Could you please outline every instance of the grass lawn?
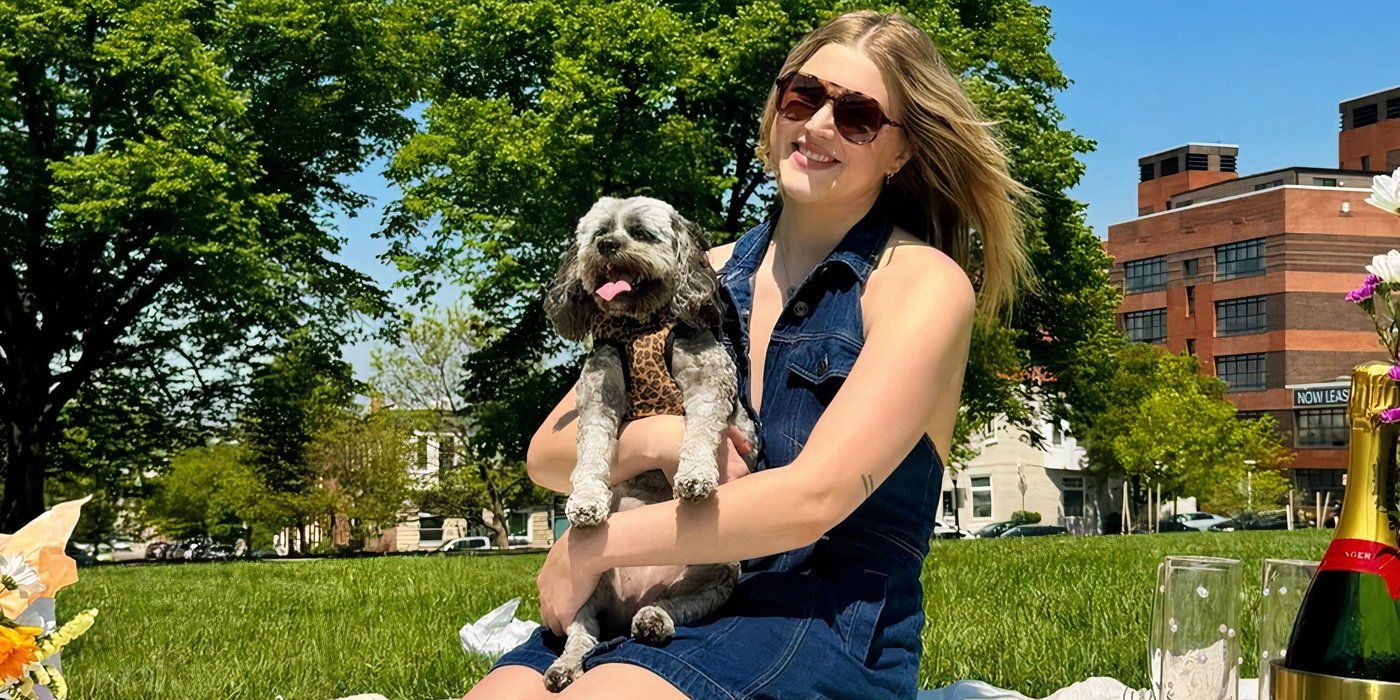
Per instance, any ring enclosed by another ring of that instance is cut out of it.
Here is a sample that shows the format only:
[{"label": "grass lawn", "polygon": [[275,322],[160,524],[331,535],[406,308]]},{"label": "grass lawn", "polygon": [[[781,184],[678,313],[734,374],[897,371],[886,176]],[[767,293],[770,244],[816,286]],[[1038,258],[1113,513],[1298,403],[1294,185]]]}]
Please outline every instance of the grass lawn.
[{"label": "grass lawn", "polygon": [[[437,700],[460,695],[485,673],[491,662],[462,652],[458,628],[512,597],[523,597],[519,618],[538,619],[533,580],[542,555],[488,557],[391,557],[371,559],[101,567],[80,570],[81,580],[58,596],[61,619],[89,606],[102,609],[95,627],[63,654],[75,698],[274,698],[319,700],[373,691],[394,699]],[[1242,558],[1246,566],[1243,678],[1256,676],[1254,615],[1258,606],[1260,565],[1265,557],[1320,559],[1332,531],[1181,533],[1145,536],[1067,537],[935,542],[923,574],[926,616],[921,686],[933,688],[969,677],[1038,697],[1093,675],[1113,676],[1134,687],[1146,687],[1145,640],[1156,564],[1167,554],[1198,554]]]}]

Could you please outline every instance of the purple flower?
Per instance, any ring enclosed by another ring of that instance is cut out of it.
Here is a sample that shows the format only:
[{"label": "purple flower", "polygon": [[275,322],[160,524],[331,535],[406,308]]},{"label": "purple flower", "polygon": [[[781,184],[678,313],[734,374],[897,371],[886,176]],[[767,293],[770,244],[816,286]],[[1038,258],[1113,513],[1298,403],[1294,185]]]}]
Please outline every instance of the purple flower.
[{"label": "purple flower", "polygon": [[1388,372],[1388,377],[1396,381],[1400,381],[1400,364],[1398,364],[1393,366]]},{"label": "purple flower", "polygon": [[1376,285],[1368,282],[1357,288],[1347,293],[1344,297],[1346,301],[1353,303],[1359,303],[1364,300],[1371,298],[1375,291]]},{"label": "purple flower", "polygon": [[1389,408],[1381,411],[1376,414],[1377,419],[1384,423],[1393,423],[1400,422],[1400,408]]},{"label": "purple flower", "polygon": [[1363,285],[1374,286],[1379,284],[1382,280],[1378,275],[1374,274],[1368,274],[1363,283]]}]

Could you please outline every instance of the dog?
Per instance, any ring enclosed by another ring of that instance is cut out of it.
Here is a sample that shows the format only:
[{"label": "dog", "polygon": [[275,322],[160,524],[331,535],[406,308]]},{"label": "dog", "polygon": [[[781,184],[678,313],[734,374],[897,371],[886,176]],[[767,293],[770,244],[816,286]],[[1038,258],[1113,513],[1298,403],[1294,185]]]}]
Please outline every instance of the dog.
[{"label": "dog", "polygon": [[[584,363],[576,394],[578,422],[578,460],[571,475],[572,489],[565,512],[572,526],[587,527],[604,523],[610,513],[677,498],[695,502],[709,497],[718,486],[717,449],[732,424],[749,443],[755,443],[755,425],[739,400],[734,361],[719,340],[721,315],[718,280],[706,257],[704,232],[663,200],[641,197],[601,197],[581,219],[544,298],[545,313],[559,335],[572,341],[592,337],[594,347]],[[715,611],[730,595],[739,577],[739,563],[669,567],[665,572],[618,569],[606,573],[567,629],[564,651],[545,673],[545,686],[558,693],[582,673],[582,655],[598,643],[604,630],[624,630],[645,643],[660,644],[672,639],[675,628]],[[685,416],[678,468],[672,485],[660,470],[650,470],[612,488],[609,477],[622,421],[661,414]],[[659,579],[672,581],[661,590],[644,584]],[[756,457],[752,452],[743,456],[751,468]]]}]

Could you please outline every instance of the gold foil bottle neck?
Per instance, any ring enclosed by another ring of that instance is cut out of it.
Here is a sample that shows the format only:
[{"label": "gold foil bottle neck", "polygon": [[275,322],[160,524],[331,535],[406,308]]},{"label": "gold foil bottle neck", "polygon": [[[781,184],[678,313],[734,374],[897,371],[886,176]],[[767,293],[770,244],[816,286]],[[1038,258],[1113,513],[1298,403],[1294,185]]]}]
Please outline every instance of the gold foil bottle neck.
[{"label": "gold foil bottle neck", "polygon": [[1350,399],[1348,403],[1348,413],[1354,429],[1359,423],[1377,422],[1375,415],[1385,409],[1400,407],[1400,383],[1388,377],[1392,365],[1381,362],[1369,362],[1354,367],[1352,375]]},{"label": "gold foil bottle neck", "polygon": [[1383,543],[1393,547],[1397,546],[1396,534],[1391,527],[1387,510],[1396,506],[1390,502],[1393,481],[1396,477],[1394,461],[1396,438],[1400,425],[1383,423],[1375,416],[1382,410],[1400,407],[1400,384],[1389,377],[1390,363],[1368,362],[1353,368],[1348,410],[1350,429],[1349,465],[1342,510],[1334,538],[1360,539]]}]

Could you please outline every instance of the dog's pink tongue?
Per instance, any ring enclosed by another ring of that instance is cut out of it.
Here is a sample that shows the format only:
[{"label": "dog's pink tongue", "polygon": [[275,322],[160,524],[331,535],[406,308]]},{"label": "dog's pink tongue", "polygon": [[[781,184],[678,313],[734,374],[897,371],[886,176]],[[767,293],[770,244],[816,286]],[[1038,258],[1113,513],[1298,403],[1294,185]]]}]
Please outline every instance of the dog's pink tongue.
[{"label": "dog's pink tongue", "polygon": [[617,294],[631,290],[632,288],[629,282],[625,280],[616,280],[605,283],[594,292],[607,301],[611,301]]}]

